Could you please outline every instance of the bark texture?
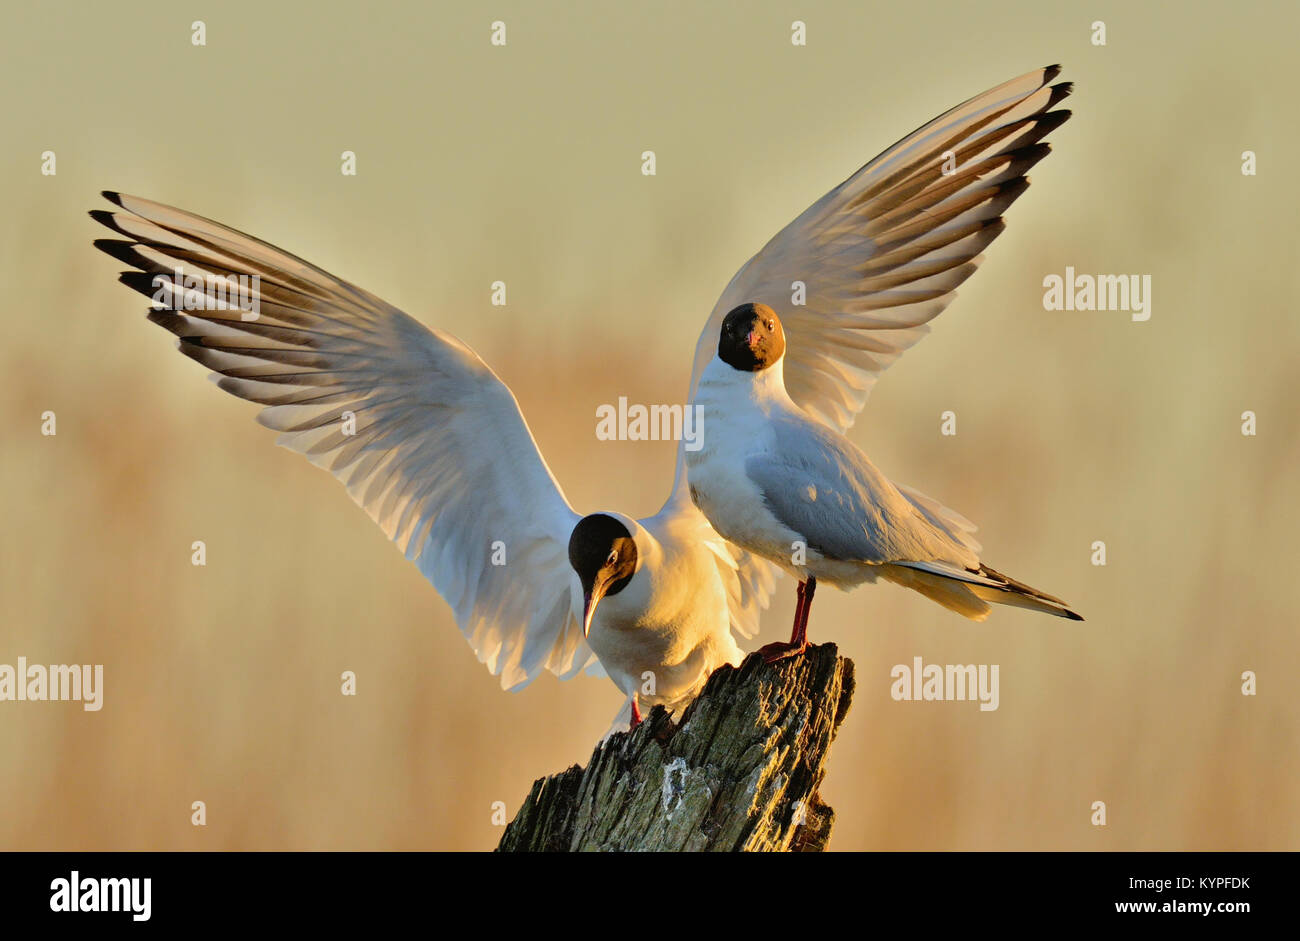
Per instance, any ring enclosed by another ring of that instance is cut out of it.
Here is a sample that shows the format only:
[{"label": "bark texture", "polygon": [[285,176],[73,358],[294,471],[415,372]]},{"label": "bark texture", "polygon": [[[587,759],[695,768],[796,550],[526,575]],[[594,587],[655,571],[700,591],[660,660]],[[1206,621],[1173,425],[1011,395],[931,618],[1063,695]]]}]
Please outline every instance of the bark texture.
[{"label": "bark texture", "polygon": [[829,841],[835,815],[816,793],[826,771],[829,748],[850,705],[854,687],[853,663],[840,657],[833,643],[809,648],[803,655],[768,665],[753,653],[738,668],[724,667],[715,672],[676,726],[662,708],[656,708],[635,731],[613,735],[596,748],[589,763],[536,781],[518,814],[506,829],[497,851],[821,851]]}]

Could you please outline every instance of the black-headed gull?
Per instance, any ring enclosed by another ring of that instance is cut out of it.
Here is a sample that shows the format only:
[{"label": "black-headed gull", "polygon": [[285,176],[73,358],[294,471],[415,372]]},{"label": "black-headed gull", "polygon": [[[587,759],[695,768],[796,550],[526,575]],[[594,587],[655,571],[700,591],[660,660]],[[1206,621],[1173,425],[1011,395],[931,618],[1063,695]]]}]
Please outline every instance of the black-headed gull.
[{"label": "black-headed gull", "polygon": [[670,499],[661,512],[641,521],[613,511],[581,517],[573,511],[540,454],[512,393],[471,349],[453,336],[427,328],[393,306],[276,247],[196,215],[148,200],[105,192],[122,211],[93,211],[92,217],[127,238],[96,240],[96,247],[131,266],[119,280],[156,301],[148,318],[179,337],[179,350],[211,369],[221,389],[264,406],[257,421],[281,433],[277,441],[332,473],[450,604],[461,630],[479,658],[510,689],[520,689],[545,669],[565,678],[602,667],[629,700],[615,726],[640,720],[640,706],[664,705],[674,712],[695,696],[714,667],[743,658],[732,632],[750,638],[775,584],[775,572],[722,540],[688,501]]},{"label": "black-headed gull", "polygon": [[[818,579],[846,588],[881,578],[906,586],[973,620],[987,618],[990,603],[1011,604],[1081,621],[1063,602],[982,565],[972,523],[929,497],[890,481],[844,436],[879,374],[922,337],[978,261],[978,254],[1002,228],[1000,214],[1026,187],[1025,171],[1048,152],[1041,138],[1070,115],[1050,108],[1069,93],[1069,85],[1049,86],[1059,69],[1051,67],[1006,83],[946,113],[899,142],[817,203],[773,239],[728,285],[697,350],[692,402],[702,408],[702,447],[681,452],[693,500],[724,538],[794,575],[800,582],[791,642],[763,648],[770,660],[805,648],[808,613]],[[793,304],[788,288],[795,280],[806,284],[806,305]]]}]

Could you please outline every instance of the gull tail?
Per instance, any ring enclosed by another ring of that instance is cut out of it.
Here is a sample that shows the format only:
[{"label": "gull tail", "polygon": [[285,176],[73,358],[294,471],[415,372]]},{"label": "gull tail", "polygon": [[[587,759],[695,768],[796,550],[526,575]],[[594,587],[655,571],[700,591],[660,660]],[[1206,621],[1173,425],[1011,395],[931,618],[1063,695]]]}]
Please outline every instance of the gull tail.
[{"label": "gull tail", "polygon": [[880,575],[896,584],[909,588],[972,620],[984,621],[991,611],[991,604],[1001,604],[1025,608],[1077,621],[1085,620],[1063,601],[1004,575],[983,564],[976,570],[966,570],[940,562],[897,562],[881,566]]}]

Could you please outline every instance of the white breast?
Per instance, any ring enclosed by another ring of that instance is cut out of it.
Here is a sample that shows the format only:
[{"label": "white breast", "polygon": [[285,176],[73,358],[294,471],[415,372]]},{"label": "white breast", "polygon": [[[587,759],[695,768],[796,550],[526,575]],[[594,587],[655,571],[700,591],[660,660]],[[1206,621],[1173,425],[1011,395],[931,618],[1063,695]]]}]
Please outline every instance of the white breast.
[{"label": "white breast", "polygon": [[764,503],[762,493],[745,472],[746,461],[754,456],[769,453],[775,448],[775,437],[770,421],[772,415],[796,408],[784,390],[781,362],[758,373],[739,372],[716,358],[703,371],[693,404],[700,406],[703,419],[700,450],[686,453],[688,481],[693,500],[719,533],[733,543],[775,563],[801,579],[805,575],[791,561],[801,537],[775,519]]},{"label": "white breast", "polygon": [[602,600],[596,610],[588,642],[613,680],[628,696],[635,692],[644,711],[659,703],[672,710],[681,708],[699,692],[710,673],[724,663],[738,664],[743,656],[731,633],[725,589],[714,558],[692,526],[690,532],[679,532],[671,521],[646,520],[656,531],[641,528],[636,537],[641,564],[625,590]]}]

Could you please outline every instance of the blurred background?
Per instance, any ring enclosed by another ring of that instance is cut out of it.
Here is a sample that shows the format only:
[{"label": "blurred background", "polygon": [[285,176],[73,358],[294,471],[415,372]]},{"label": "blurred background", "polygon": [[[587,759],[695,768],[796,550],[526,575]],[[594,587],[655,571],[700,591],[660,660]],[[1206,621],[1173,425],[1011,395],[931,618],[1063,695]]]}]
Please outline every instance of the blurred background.
[{"label": "blurred background", "polygon": [[[249,405],[222,394],[144,316],[145,301],[114,282],[119,265],[90,247],[105,232],[85,215],[108,187],[182,206],[279,244],[466,341],[509,383],[575,510],[656,511],[672,482],[673,444],[596,440],[597,404],[683,401],[697,332],[731,274],[787,221],[880,150],[952,105],[1031,68],[1061,60],[1075,110],[984,263],[926,340],[884,376],[851,434],[883,470],[973,518],[990,565],[1066,599],[1088,619],[1081,625],[1004,607],[976,625],[893,585],[819,594],[811,632],[856,661],[859,688],[821,792],[838,813],[833,849],[1299,849],[1296,554],[1298,197],[1293,6],[1092,3],[1071,13],[1036,1],[965,4],[758,3],[536,4],[275,5],[6,6],[0,40],[3,106],[0,370],[0,663],[104,663],[104,710],[67,703],[0,703],[0,847],[8,849],[491,849],[495,800],[513,815],[535,778],[586,760],[621,703],[607,679],[541,680],[517,695],[503,693],[454,628],[447,606],[330,477],[274,443]],[[913,660],[1001,665],[1001,707],[891,701],[889,669]],[[1044,311],[1042,278],[1076,271],[1152,275],[1152,314]],[[760,641],[787,636],[795,592],[783,579]],[[490,306],[490,284],[508,282],[508,306]],[[356,671],[358,696],[340,696],[341,671]],[[958,413],[958,435],[939,435],[942,411]],[[489,45],[494,19],[507,22],[507,47]],[[657,152],[658,176],[640,174],[641,151]],[[191,21],[203,16],[208,45],[191,46]],[[807,22],[807,47],[790,45],[793,20]],[[207,567],[191,566],[190,544],[207,542]],[[1108,826],[1089,824],[1094,800],[1107,802]],[[39,434],[44,410],[57,412],[57,437]],[[1257,152],[1258,176],[1241,175],[1242,151]],[[1244,670],[1258,673],[1258,696],[1240,694]],[[1241,435],[1242,411],[1258,414],[1258,436]],[[207,827],[189,823],[194,800],[207,802]],[[342,151],[357,153],[357,176],[340,174]],[[57,176],[40,174],[45,150],[57,153]],[[1107,543],[1107,566],[1090,564],[1095,540]],[[1107,46],[1092,45],[1093,21],[1105,21]]]}]

